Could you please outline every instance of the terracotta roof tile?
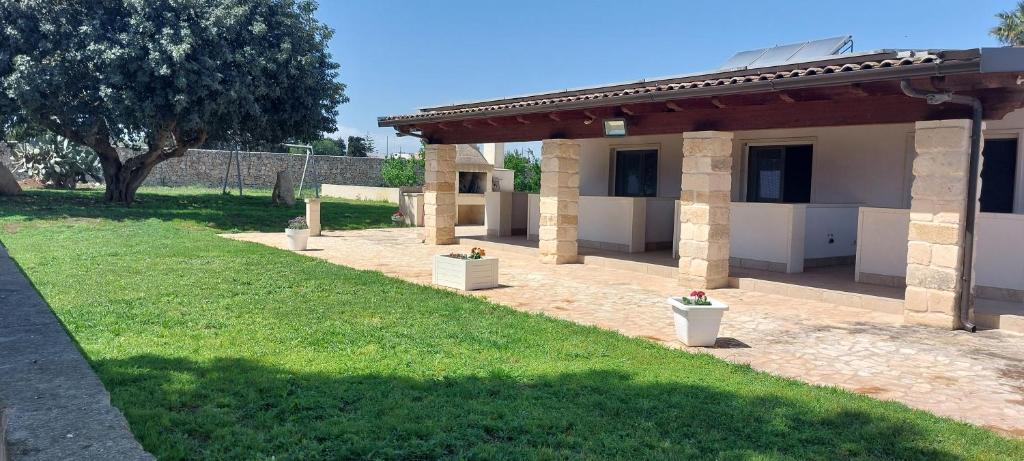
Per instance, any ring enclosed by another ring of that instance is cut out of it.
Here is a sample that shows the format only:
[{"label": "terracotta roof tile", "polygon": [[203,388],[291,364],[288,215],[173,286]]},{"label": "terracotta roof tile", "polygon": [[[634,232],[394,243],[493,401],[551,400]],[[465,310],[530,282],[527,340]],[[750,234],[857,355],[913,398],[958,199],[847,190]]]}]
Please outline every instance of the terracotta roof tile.
[{"label": "terracotta roof tile", "polygon": [[381,122],[398,122],[405,121],[414,122],[419,119],[432,118],[440,116],[455,116],[461,114],[477,114],[485,112],[498,112],[509,109],[537,107],[567,102],[617,98],[637,94],[675,92],[684,92],[691,89],[730,85],[741,85],[751,83],[818,75],[861,71],[875,69],[941,63],[942,59],[937,55],[929,53],[874,61],[851,62],[828,65],[813,65],[809,67],[718,78],[702,79],[698,76],[690,77],[695,80],[675,81],[680,79],[654,81],[641,87],[608,89],[610,87],[596,87],[589,90],[580,90],[561,96],[556,93],[478,103],[449,106],[422,110],[414,114],[380,117]]}]

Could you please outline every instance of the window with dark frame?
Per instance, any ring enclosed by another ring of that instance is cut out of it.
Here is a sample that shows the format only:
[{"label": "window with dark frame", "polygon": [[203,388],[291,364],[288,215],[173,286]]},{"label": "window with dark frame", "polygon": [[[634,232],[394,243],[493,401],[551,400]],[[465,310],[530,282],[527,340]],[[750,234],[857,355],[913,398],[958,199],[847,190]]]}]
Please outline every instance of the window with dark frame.
[{"label": "window with dark frame", "polygon": [[997,213],[1013,213],[1018,155],[1018,141],[1015,137],[1010,139],[985,139],[981,176],[980,207],[980,212]]},{"label": "window with dark frame", "polygon": [[657,195],[657,175],[658,149],[639,149],[637,150],[617,150],[615,157],[614,195],[622,197],[653,197]]},{"label": "window with dark frame", "polygon": [[810,203],[812,163],[813,149],[812,145],[778,145],[776,146],[749,146],[748,153],[747,202]]}]

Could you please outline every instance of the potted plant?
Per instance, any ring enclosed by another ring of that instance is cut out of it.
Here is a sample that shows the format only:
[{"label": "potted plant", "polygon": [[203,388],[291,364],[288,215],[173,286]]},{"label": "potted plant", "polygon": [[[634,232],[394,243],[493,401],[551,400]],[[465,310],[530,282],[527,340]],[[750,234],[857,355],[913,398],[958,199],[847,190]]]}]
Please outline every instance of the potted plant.
[{"label": "potted plant", "polygon": [[400,225],[405,222],[404,221],[405,218],[402,212],[400,210],[395,212],[391,215],[391,221],[396,225]]},{"label": "potted plant", "polygon": [[286,229],[286,233],[288,244],[288,248],[292,250],[301,251],[306,250],[310,232],[307,224],[305,218],[300,216],[290,220]]},{"label": "potted plant", "polygon": [[677,337],[688,346],[710,347],[715,345],[724,312],[728,310],[728,305],[708,298],[703,291],[692,291],[689,297],[671,297],[667,300],[673,311]]},{"label": "potted plant", "polygon": [[498,258],[487,257],[484,249],[474,247],[468,254],[462,253],[452,253],[445,255],[435,255],[433,261],[433,283],[439,285],[466,291],[498,287]]}]

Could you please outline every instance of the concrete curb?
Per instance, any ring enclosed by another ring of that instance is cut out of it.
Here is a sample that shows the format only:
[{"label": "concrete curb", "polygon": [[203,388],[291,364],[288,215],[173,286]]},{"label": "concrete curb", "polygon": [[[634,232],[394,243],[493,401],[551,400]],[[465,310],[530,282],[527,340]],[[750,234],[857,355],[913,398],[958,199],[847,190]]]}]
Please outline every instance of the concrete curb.
[{"label": "concrete curb", "polygon": [[7,419],[6,414],[3,408],[0,408],[0,461],[8,461],[7,450],[6,437]]},{"label": "concrete curb", "polygon": [[1,461],[69,459],[84,460],[154,460],[134,438],[123,415],[110,402],[110,396],[63,326],[33,286],[9,257],[6,249],[0,244],[0,407],[3,421],[0,426]]}]

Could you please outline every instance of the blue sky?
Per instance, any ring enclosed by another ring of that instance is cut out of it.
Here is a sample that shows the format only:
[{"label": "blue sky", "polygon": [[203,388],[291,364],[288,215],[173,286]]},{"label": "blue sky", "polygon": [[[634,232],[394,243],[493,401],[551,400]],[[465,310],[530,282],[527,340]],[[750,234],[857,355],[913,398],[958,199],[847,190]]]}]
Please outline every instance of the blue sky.
[{"label": "blue sky", "polygon": [[426,106],[678,74],[716,68],[737,51],[846,34],[853,35],[855,51],[878,49],[966,48],[999,45],[988,34],[997,11],[1012,9],[1017,0],[904,1],[830,0],[774,2],[756,1],[570,1],[566,0],[462,1],[322,0],[318,17],[337,31],[329,46],[335,60],[342,64],[340,80],[347,84],[350,102],[340,107],[339,134],[371,135],[381,151],[416,150],[418,140],[393,137],[393,130],[376,128],[376,116],[411,112]]}]

